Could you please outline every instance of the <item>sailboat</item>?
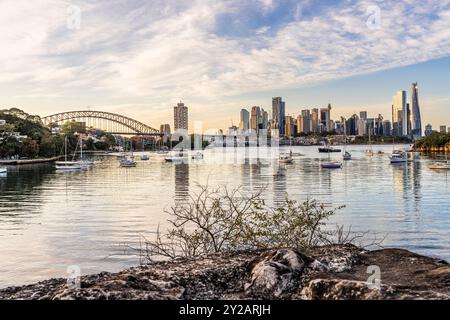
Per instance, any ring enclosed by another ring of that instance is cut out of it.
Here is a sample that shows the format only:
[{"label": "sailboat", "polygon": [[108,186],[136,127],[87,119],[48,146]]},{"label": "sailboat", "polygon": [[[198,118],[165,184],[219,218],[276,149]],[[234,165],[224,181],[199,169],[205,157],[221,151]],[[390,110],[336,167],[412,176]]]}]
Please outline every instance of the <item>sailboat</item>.
[{"label": "sailboat", "polygon": [[368,156],[372,156],[374,155],[372,147],[371,136],[371,132],[372,130],[370,126],[369,128],[369,149],[366,150],[367,157]]},{"label": "sailboat", "polygon": [[[84,160],[83,151],[83,142],[81,136],[79,140],[80,148],[80,158],[78,162],[81,166],[83,169],[87,169],[92,167],[95,164],[94,161],[89,160],[85,159]],[[78,147],[78,144],[77,145]]]},{"label": "sailboat", "polygon": [[330,153],[328,153],[328,162],[322,163],[321,166],[324,169],[337,169],[342,168],[342,163],[337,161],[331,161],[330,157]]},{"label": "sailboat", "polygon": [[81,164],[79,162],[75,161],[68,161],[67,158],[67,136],[65,136],[65,140],[64,145],[65,150],[64,161],[57,161],[55,162],[55,166],[58,171],[74,171],[81,170],[82,168]]},{"label": "sailboat", "polygon": [[[291,148],[290,151],[288,154],[280,154],[279,157],[279,163],[289,164],[293,163],[292,150]],[[292,145],[292,141],[290,137],[290,148]]]},{"label": "sailboat", "polygon": [[123,167],[127,168],[136,167],[136,162],[134,161],[134,157],[131,149],[131,154],[130,158],[127,157],[126,144],[125,142],[124,144],[124,149],[123,154],[120,161],[120,166]]},{"label": "sailboat", "polygon": [[[147,154],[143,154],[142,156],[141,154],[140,160],[143,161],[148,161],[150,159],[148,155]],[[142,150],[145,151],[144,137],[142,140]]]},{"label": "sailboat", "polygon": [[[345,131],[345,141],[344,150],[343,159],[344,161],[348,161],[352,159],[352,157],[351,153],[350,153],[346,150],[347,148],[347,136]],[[344,130],[346,130],[345,128]]]}]

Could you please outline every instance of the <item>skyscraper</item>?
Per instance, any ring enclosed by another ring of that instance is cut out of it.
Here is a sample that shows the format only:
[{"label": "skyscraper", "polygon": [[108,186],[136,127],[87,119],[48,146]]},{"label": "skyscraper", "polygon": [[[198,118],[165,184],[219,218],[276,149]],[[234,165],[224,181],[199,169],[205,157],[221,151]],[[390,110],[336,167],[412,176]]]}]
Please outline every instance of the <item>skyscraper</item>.
[{"label": "skyscraper", "polygon": [[311,131],[314,133],[318,133],[319,131],[319,111],[317,108],[313,108],[315,109],[312,109],[311,118]]},{"label": "skyscraper", "polygon": [[261,111],[259,106],[254,106],[251,111],[251,115],[250,128],[255,131],[257,132],[259,131],[259,127],[261,116]]},{"label": "skyscraper", "polygon": [[328,132],[332,131],[331,124],[331,104],[328,104],[327,108],[321,108],[320,111],[320,119],[321,123],[323,126],[324,130]]},{"label": "skyscraper", "polygon": [[269,127],[269,116],[268,112],[263,109],[262,110],[262,120],[261,129],[268,129]]},{"label": "skyscraper", "polygon": [[398,136],[408,136],[408,114],[407,105],[406,98],[407,100],[407,95],[406,91],[398,91],[393,98],[392,111],[392,115],[393,135]]},{"label": "skyscraper", "polygon": [[281,100],[283,99],[280,97],[276,97],[272,98],[272,110],[273,126],[275,126],[271,129],[278,129],[280,135],[284,135],[285,133],[285,102]]},{"label": "skyscraper", "polygon": [[299,129],[298,128],[299,132],[302,132],[307,134],[311,132],[311,116],[310,111],[305,109],[301,111],[301,122],[302,120],[301,126],[301,130]]},{"label": "skyscraper", "polygon": [[249,130],[250,126],[250,121],[249,112],[245,109],[241,109],[240,116],[240,126],[239,124],[240,129],[244,131],[244,132]]},{"label": "skyscraper", "polygon": [[418,92],[418,85],[416,81],[412,85],[411,99],[412,115],[412,132],[411,132],[414,138],[421,138],[422,136],[422,131],[421,116],[419,103]]},{"label": "skyscraper", "polygon": [[174,129],[175,131],[180,130],[188,130],[188,107],[183,104],[185,103],[180,102],[174,108]]}]

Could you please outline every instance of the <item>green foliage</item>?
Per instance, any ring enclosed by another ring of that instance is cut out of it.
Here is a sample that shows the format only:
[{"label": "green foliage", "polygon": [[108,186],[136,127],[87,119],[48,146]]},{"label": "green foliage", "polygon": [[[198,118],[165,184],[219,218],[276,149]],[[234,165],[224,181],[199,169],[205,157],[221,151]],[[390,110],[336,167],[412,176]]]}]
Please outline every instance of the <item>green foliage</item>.
[{"label": "green foliage", "polygon": [[440,148],[444,147],[449,144],[450,144],[450,133],[445,133],[433,132],[428,136],[423,138],[415,143],[414,147],[415,149],[419,149],[430,150],[434,148]]}]

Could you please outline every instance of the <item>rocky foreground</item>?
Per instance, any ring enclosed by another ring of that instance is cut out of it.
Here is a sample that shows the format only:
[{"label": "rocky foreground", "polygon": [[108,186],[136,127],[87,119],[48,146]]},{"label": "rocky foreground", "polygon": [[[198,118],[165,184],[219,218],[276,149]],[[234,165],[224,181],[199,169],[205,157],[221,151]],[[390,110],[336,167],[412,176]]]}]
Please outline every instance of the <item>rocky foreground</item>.
[{"label": "rocky foreground", "polygon": [[[415,254],[405,250],[389,249],[366,251],[351,245],[336,245],[315,248],[301,252],[291,249],[214,255],[198,259],[180,259],[136,267],[117,273],[103,273],[81,277],[81,288],[68,289],[66,279],[54,279],[21,287],[12,287],[0,290],[0,299],[308,299],[450,299],[450,267],[447,262]],[[377,283],[372,273],[376,268],[368,266],[379,266],[381,283]]]}]

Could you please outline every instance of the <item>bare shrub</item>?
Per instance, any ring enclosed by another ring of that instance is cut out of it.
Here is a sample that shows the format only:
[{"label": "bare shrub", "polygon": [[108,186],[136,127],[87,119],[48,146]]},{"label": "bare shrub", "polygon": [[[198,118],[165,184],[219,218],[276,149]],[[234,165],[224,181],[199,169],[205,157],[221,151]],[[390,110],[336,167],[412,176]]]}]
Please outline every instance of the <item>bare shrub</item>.
[{"label": "bare shrub", "polygon": [[246,249],[263,249],[287,247],[302,248],[318,244],[323,237],[322,227],[327,219],[342,207],[327,209],[325,205],[314,200],[308,199],[302,203],[286,198],[282,206],[272,207],[266,204],[262,196],[263,188],[254,193],[246,193],[241,186],[230,190],[226,187],[212,188],[208,186],[198,186],[199,192],[191,193],[187,201],[176,204],[167,211],[171,217],[169,221],[170,227],[168,231],[163,233],[158,229],[154,240],[145,239],[138,250],[142,258],[149,261],[159,258],[195,257],[207,254]]}]

